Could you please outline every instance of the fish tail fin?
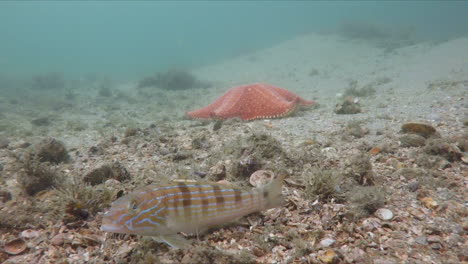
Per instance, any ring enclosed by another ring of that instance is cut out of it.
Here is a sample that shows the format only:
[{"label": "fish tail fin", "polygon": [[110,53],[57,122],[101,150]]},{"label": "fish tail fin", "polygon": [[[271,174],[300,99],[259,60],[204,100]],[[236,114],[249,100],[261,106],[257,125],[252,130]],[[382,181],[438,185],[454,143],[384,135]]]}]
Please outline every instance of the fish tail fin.
[{"label": "fish tail fin", "polygon": [[284,204],[284,198],[282,194],[282,188],[284,180],[286,176],[286,174],[282,174],[277,177],[271,181],[271,182],[264,186],[261,190],[266,200],[266,204],[265,209],[272,208],[280,206]]}]

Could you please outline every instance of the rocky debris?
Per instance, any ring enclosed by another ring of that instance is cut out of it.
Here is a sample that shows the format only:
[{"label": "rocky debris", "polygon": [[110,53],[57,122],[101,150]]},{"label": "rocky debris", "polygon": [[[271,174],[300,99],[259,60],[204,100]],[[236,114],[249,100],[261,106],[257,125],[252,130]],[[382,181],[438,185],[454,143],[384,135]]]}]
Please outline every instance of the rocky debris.
[{"label": "rocky debris", "polygon": [[399,137],[400,145],[403,147],[420,147],[425,145],[426,143],[426,138],[417,134],[407,134]]},{"label": "rocky debris", "polygon": [[142,79],[138,84],[138,89],[149,87],[156,87],[160,88],[164,90],[181,90],[203,88],[207,88],[212,85],[208,82],[199,80],[193,75],[189,72],[184,70],[177,69],[173,69],[162,73],[157,73],[152,76]]},{"label": "rocky debris", "polygon": [[350,96],[348,96],[341,102],[336,105],[334,112],[338,114],[354,114],[361,113],[362,111],[358,99]]},{"label": "rocky debris", "polygon": [[356,154],[345,160],[345,164],[347,167],[345,170],[345,175],[349,176],[355,179],[359,184],[364,185],[371,185],[374,183],[374,179],[372,168],[372,164],[370,161],[370,156],[366,153],[360,153]]},{"label": "rocky debris", "polygon": [[130,179],[131,177],[126,168],[120,163],[116,161],[112,163],[102,165],[94,169],[89,172],[83,177],[83,181],[92,185],[95,185],[103,183],[109,179],[114,179],[121,182],[125,181]]},{"label": "rocky debris", "polygon": [[8,147],[10,143],[10,142],[7,138],[3,137],[0,137],[0,149],[3,149]]},{"label": "rocky debris", "polygon": [[31,124],[35,125],[36,126],[48,126],[52,124],[51,119],[48,117],[42,117],[38,118],[31,120]]},{"label": "rocky debris", "polygon": [[428,142],[426,148],[425,146],[424,150],[427,154],[434,155],[438,155],[443,157],[449,161],[452,162],[461,160],[461,158],[463,155],[459,148],[454,144],[452,144],[448,142],[444,139],[433,139]]}]

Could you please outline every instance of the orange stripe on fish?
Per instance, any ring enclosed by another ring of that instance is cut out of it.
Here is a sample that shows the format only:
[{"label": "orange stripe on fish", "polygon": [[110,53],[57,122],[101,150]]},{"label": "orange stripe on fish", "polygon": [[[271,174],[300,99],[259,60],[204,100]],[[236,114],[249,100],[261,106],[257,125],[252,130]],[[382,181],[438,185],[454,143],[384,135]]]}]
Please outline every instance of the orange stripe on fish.
[{"label": "orange stripe on fish", "polygon": [[112,203],[111,208],[104,215],[101,230],[103,231],[156,237],[174,247],[182,247],[187,243],[173,236],[180,232],[197,233],[211,227],[231,221],[251,213],[279,206],[283,202],[281,191],[285,175],[278,177],[268,184],[260,188],[247,191],[226,185],[207,182],[178,182],[166,185],[151,185],[136,190]]}]

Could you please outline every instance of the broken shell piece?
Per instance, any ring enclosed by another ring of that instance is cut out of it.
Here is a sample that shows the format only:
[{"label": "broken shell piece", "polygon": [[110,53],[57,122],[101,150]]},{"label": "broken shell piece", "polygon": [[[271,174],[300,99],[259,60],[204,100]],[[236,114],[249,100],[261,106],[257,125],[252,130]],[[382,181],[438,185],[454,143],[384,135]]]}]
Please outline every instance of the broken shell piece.
[{"label": "broken shell piece", "polygon": [[379,208],[375,213],[376,216],[380,219],[385,221],[390,220],[394,217],[393,212],[388,209],[384,208]]},{"label": "broken shell piece", "polygon": [[404,133],[417,134],[426,138],[428,138],[436,134],[437,133],[435,128],[429,124],[417,122],[412,122],[404,124],[403,124],[400,131]]},{"label": "broken shell piece", "polygon": [[35,230],[31,229],[28,229],[23,231],[22,230],[21,235],[22,237],[30,239],[39,236],[39,232]]},{"label": "broken shell piece", "polygon": [[427,208],[429,209],[433,209],[437,207],[438,205],[439,204],[430,197],[425,197],[420,199],[421,203]]},{"label": "broken shell piece", "polygon": [[226,180],[221,180],[216,182],[219,184],[225,185],[229,185],[228,186],[232,184],[228,181]]},{"label": "broken shell piece", "polygon": [[318,259],[324,263],[333,263],[337,262],[338,258],[338,256],[333,249],[329,249],[324,252],[324,253],[319,256],[318,255]]},{"label": "broken shell piece", "polygon": [[26,242],[22,239],[18,238],[5,243],[4,247],[4,251],[9,254],[14,255],[20,254],[20,253],[24,252],[27,247]]},{"label": "broken shell piece", "polygon": [[468,157],[467,156],[463,156],[462,158],[461,156],[461,160],[466,164],[468,164]]},{"label": "broken shell piece", "polygon": [[272,171],[266,170],[257,170],[259,171],[255,171],[250,177],[250,179],[249,181],[251,185],[256,187],[258,188],[268,183],[274,178],[274,174]]}]

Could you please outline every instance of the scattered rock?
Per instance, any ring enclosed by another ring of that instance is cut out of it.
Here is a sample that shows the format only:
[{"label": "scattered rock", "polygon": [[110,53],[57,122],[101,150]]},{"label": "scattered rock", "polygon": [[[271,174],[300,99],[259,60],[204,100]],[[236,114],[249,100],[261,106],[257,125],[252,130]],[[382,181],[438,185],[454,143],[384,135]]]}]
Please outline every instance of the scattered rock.
[{"label": "scattered rock", "polygon": [[122,182],[131,178],[130,174],[128,172],[125,167],[117,161],[111,164],[106,164],[94,169],[84,176],[83,180],[87,183],[94,185],[100,184],[104,182],[109,179],[114,179]]},{"label": "scattered rock", "polygon": [[69,159],[68,153],[65,146],[63,142],[60,141],[53,138],[47,138],[38,143],[37,147],[36,145],[37,153],[36,155],[39,159],[39,161],[44,162],[58,163],[66,161]]},{"label": "scattered rock", "polygon": [[369,129],[365,128],[364,128],[361,126],[361,122],[357,121],[350,121],[346,126],[346,132],[351,135],[357,138],[361,138],[365,135],[369,133]]},{"label": "scattered rock", "polygon": [[20,141],[16,144],[15,145],[16,147],[22,149],[27,148],[32,145],[30,144],[32,143],[25,141],[22,140]]},{"label": "scattered rock", "polygon": [[55,72],[51,72],[45,74],[39,75],[33,78],[32,87],[33,89],[40,90],[55,90],[62,89],[65,87],[66,83],[64,76],[62,73]]},{"label": "scattered rock", "polygon": [[375,213],[376,216],[380,219],[386,221],[393,219],[393,215],[394,216],[392,211],[388,209],[384,208],[379,208]]},{"label": "scattered rock", "polygon": [[437,136],[439,135],[435,128],[429,124],[416,122],[411,122],[402,125],[401,130],[402,133],[416,134],[425,137],[423,138],[428,138],[433,136]]},{"label": "scattered rock", "polygon": [[407,135],[403,135],[399,138],[400,144],[403,147],[419,147],[424,146],[426,142],[426,138],[420,135],[416,134],[405,134]]},{"label": "scattered rock", "polygon": [[11,200],[12,198],[12,194],[8,191],[0,190],[0,202],[3,203],[4,203]]},{"label": "scattered rock", "polygon": [[413,181],[408,184],[408,188],[410,192],[414,192],[419,189],[420,186],[418,181]]},{"label": "scattered rock", "polygon": [[222,180],[226,178],[226,168],[225,164],[221,161],[220,161],[212,167],[210,169],[208,175],[209,173],[209,178],[213,181],[218,181]]},{"label": "scattered rock", "polygon": [[[356,80],[351,80],[348,85],[348,88],[345,90],[344,95],[345,96],[362,97],[366,97],[374,95],[376,91],[374,87],[374,83],[370,83],[361,87],[358,86],[358,81]],[[391,82],[389,78],[386,79],[389,79],[388,83],[389,82]]]},{"label": "scattered rock", "polygon": [[157,73],[153,76],[147,77],[141,80],[138,85],[138,88],[153,87],[157,87],[166,90],[184,90],[196,88],[208,88],[212,85],[207,82],[198,80],[197,78],[187,71],[183,70],[176,69],[172,69],[164,73]]},{"label": "scattered rock", "polygon": [[368,216],[368,215],[372,214],[380,208],[385,204],[385,195],[384,191],[380,188],[373,186],[357,186],[348,192],[348,198],[350,202],[349,206],[350,206],[348,213],[352,218],[357,219]]},{"label": "scattered rock", "polygon": [[53,237],[50,241],[51,244],[56,246],[60,246],[64,244],[65,240],[65,234],[61,233],[62,234],[58,234]]},{"label": "scattered rock", "polygon": [[137,135],[137,133],[141,130],[137,128],[129,128],[131,127],[127,128],[126,129],[124,133],[124,137],[126,138],[131,137]]},{"label": "scattered rock", "polygon": [[343,102],[337,104],[335,108],[334,112],[338,114],[355,114],[360,113],[362,112],[361,108],[359,104],[359,100],[350,96],[349,96],[345,98]]},{"label": "scattered rock", "polygon": [[3,149],[8,147],[10,143],[10,142],[7,138],[1,137],[0,140],[0,149]]},{"label": "scattered rock", "polygon": [[364,185],[372,185],[374,182],[373,176],[372,165],[370,161],[370,156],[366,153],[360,153],[355,155],[344,161],[347,167],[345,170],[345,175],[353,177],[359,184]]},{"label": "scattered rock", "polygon": [[31,123],[36,126],[47,126],[51,125],[51,121],[49,117],[41,117],[39,118],[38,118],[31,120]]},{"label": "scattered rock", "polygon": [[452,162],[461,160],[461,158],[463,155],[459,148],[454,144],[452,144],[443,139],[434,139],[429,141],[424,149],[425,153],[432,155],[438,155],[443,157],[449,161]]}]

